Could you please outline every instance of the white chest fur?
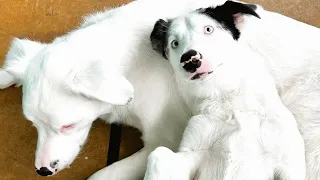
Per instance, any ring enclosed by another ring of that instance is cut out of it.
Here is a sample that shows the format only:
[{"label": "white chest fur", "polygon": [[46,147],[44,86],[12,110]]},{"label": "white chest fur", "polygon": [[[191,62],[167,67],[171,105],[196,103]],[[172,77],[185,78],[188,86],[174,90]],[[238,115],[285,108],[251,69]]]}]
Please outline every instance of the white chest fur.
[{"label": "white chest fur", "polygon": [[[294,165],[299,167],[297,178],[303,177],[305,172],[304,159],[304,148],[302,138],[299,133],[295,119],[289,110],[282,104],[271,75],[257,59],[242,61],[242,65],[234,66],[225,65],[216,70],[211,76],[204,80],[192,82],[184,82],[178,79],[180,89],[184,98],[193,111],[195,117],[191,119],[188,127],[185,132],[185,137],[181,145],[180,150],[192,149],[194,151],[205,151],[199,168],[199,179],[266,179],[273,178],[274,174],[290,171],[288,177],[296,173],[292,173],[296,167],[287,167],[288,162],[294,163]],[[200,170],[208,168],[218,169],[210,174],[208,170]],[[251,172],[253,167],[255,172]]]}]

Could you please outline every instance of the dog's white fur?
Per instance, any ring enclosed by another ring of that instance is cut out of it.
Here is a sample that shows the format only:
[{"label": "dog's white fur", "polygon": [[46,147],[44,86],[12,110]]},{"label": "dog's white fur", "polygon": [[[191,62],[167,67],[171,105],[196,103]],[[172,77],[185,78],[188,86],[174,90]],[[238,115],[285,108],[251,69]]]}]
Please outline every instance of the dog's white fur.
[{"label": "dog's white fur", "polygon": [[[176,150],[181,139],[182,133],[191,114],[182,101],[176,89],[171,67],[166,63],[162,61],[162,57],[153,51],[150,45],[149,38],[154,22],[160,17],[171,16],[173,17],[204,6],[219,3],[219,0],[189,0],[185,1],[153,0],[138,0],[118,8],[86,17],[79,28],[61,37],[56,38],[52,43],[46,44],[25,39],[14,39],[7,55],[4,66],[0,73],[0,82],[1,88],[5,88],[13,84],[22,85],[23,91],[23,112],[27,119],[33,122],[38,131],[38,141],[35,165],[37,169],[45,167],[55,174],[72,163],[85,141],[93,121],[99,117],[110,123],[123,123],[137,128],[143,133],[144,148],[130,157],[116,163],[95,175],[90,179],[97,179],[101,176],[116,180],[141,179],[144,175],[148,154],[158,146],[166,146]],[[124,106],[134,97],[134,101],[128,106]]]},{"label": "dog's white fur", "polygon": [[[186,15],[175,18],[169,22],[163,24],[167,29],[166,39],[167,45],[162,45],[167,49],[168,59],[176,73],[176,77],[180,92],[195,116],[191,118],[184,134],[183,139],[179,148],[179,152],[175,153],[164,147],[159,147],[150,154],[145,180],[165,180],[174,179],[185,180],[196,179],[207,180],[212,179],[223,180],[267,180],[277,178],[291,180],[304,180],[306,174],[304,143],[293,115],[283,104],[279,96],[273,79],[265,65],[262,58],[234,39],[229,31],[223,28],[219,22],[204,14],[199,11],[195,11]],[[212,74],[204,74],[198,79],[190,80],[191,73],[182,68],[181,57],[190,50],[194,50],[202,54],[201,62],[209,64],[208,71]],[[236,18],[236,24],[241,30],[252,17],[244,18],[242,14]],[[242,12],[229,14],[226,9],[225,16],[232,16]],[[223,6],[237,6],[237,3],[229,3]],[[154,32],[163,31],[155,26]],[[178,43],[178,46],[171,47],[172,42]],[[208,27],[209,31],[203,28]]]},{"label": "dog's white fur", "polygon": [[[206,7],[211,4],[220,4],[224,2],[208,0],[183,0],[179,1],[159,0],[138,0],[121,7],[90,16],[86,19],[80,28],[56,39],[51,44],[45,44],[33,41],[15,39],[6,58],[4,67],[0,72],[0,82],[1,88],[6,88],[13,84],[22,84],[23,90],[23,110],[27,118],[33,121],[38,130],[39,136],[36,158],[36,167],[50,166],[39,157],[44,152],[43,143],[47,141],[46,155],[50,161],[60,159],[60,163],[56,167],[59,171],[72,162],[84,141],[93,121],[99,116],[110,123],[117,122],[126,124],[138,128],[142,133],[145,147],[135,154],[108,167],[103,169],[89,179],[141,179],[145,171],[148,153],[158,146],[166,146],[174,151],[178,148],[184,129],[191,114],[183,102],[176,89],[172,71],[169,64],[163,61],[161,57],[150,48],[149,37],[150,33],[156,20],[165,17],[174,17],[200,7]],[[320,164],[317,158],[320,153],[319,142],[318,110],[320,105],[317,101],[320,97],[317,77],[311,71],[318,68],[320,34],[318,29],[272,12],[264,12],[264,20],[260,22],[261,31],[253,31],[248,27],[248,41],[252,48],[266,59],[275,78],[285,104],[294,114],[298,122],[306,144],[308,168],[311,180],[316,179],[319,175]],[[104,81],[105,77],[110,80],[110,77],[122,79],[124,75],[134,87],[134,100],[128,107],[114,106],[101,100],[104,93],[109,93],[108,88],[117,88],[131,91],[130,85],[123,79],[124,87],[113,84],[108,86],[112,81]],[[82,82],[101,84],[101,91],[96,91],[95,87],[90,91],[74,86],[73,76],[84,71]],[[69,138],[55,130],[71,123],[76,123],[75,128],[67,132]],[[302,65],[310,68],[301,70]]]}]

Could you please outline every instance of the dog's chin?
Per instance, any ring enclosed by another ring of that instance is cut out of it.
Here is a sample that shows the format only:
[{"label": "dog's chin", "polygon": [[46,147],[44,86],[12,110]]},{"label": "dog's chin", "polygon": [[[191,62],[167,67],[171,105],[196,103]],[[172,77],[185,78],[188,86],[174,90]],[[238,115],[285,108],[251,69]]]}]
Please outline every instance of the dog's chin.
[{"label": "dog's chin", "polygon": [[197,73],[193,75],[190,79],[192,81],[201,80],[205,80],[211,77],[209,76],[214,72],[212,71],[208,71],[210,72]]},{"label": "dog's chin", "polygon": [[211,68],[207,71],[203,71],[197,72],[197,71],[194,73],[187,75],[190,77],[188,77],[189,79],[187,80],[194,81],[200,80],[204,81],[202,80],[207,80],[211,78],[218,70],[223,64],[224,63],[222,63],[218,64],[215,68]]}]

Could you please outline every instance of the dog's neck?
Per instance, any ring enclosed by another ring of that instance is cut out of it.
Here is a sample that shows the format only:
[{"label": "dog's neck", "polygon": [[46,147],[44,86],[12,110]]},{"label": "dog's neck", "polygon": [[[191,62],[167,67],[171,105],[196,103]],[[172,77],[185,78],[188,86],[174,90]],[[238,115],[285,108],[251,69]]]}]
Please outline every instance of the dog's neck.
[{"label": "dog's neck", "polygon": [[224,75],[217,73],[203,80],[196,80],[188,81],[177,78],[178,85],[181,93],[186,102],[192,110],[194,114],[204,114],[202,113],[208,114],[207,110],[212,108],[208,106],[215,104],[214,106],[220,105],[230,101],[238,94],[240,87],[240,80],[239,76],[225,76],[224,81],[218,80],[222,78],[216,77]]},{"label": "dog's neck", "polygon": [[[263,65],[259,62],[260,60],[250,56],[249,53],[246,57],[245,54],[239,54],[239,61],[243,62],[241,66],[231,66],[229,65],[223,66],[206,79],[202,80],[190,81],[183,80],[177,77],[177,81],[179,85],[179,88],[186,102],[192,110],[194,115],[199,114],[214,114],[226,120],[231,120],[235,109],[257,113],[259,114],[263,112],[266,107],[267,101],[274,101],[276,93],[275,86],[269,73]],[[245,56],[246,60],[241,61]]]}]

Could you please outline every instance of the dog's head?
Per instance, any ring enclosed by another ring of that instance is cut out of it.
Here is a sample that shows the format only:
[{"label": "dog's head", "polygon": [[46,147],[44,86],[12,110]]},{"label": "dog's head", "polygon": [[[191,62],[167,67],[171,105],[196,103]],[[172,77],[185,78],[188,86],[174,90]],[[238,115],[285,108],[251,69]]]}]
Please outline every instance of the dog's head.
[{"label": "dog's head", "polygon": [[257,6],[250,4],[245,4],[231,1],[227,1],[226,3],[215,8],[211,7],[200,9],[186,15],[165,21],[161,19],[157,21],[152,32],[150,37],[153,48],[155,50],[162,54],[164,58],[168,59],[173,67],[173,68],[178,76],[188,80],[192,80],[203,79],[208,77],[220,67],[229,64],[235,65],[238,59],[232,54],[237,47],[237,41],[240,37],[241,31],[241,27],[244,22],[244,15],[251,15],[260,18],[256,11]]},{"label": "dog's head", "polygon": [[6,88],[13,84],[22,85],[23,95],[23,112],[26,118],[31,121],[38,131],[38,141],[35,164],[38,174],[45,176],[52,175],[70,165],[78,154],[88,135],[92,122],[101,115],[111,112],[112,108],[116,106],[126,105],[132,100],[134,92],[133,87],[122,75],[115,72],[108,71],[100,62],[83,60],[75,50],[66,47],[64,43],[60,43],[45,44],[25,39],[14,39],[5,60],[4,66],[0,71],[0,88]]}]

